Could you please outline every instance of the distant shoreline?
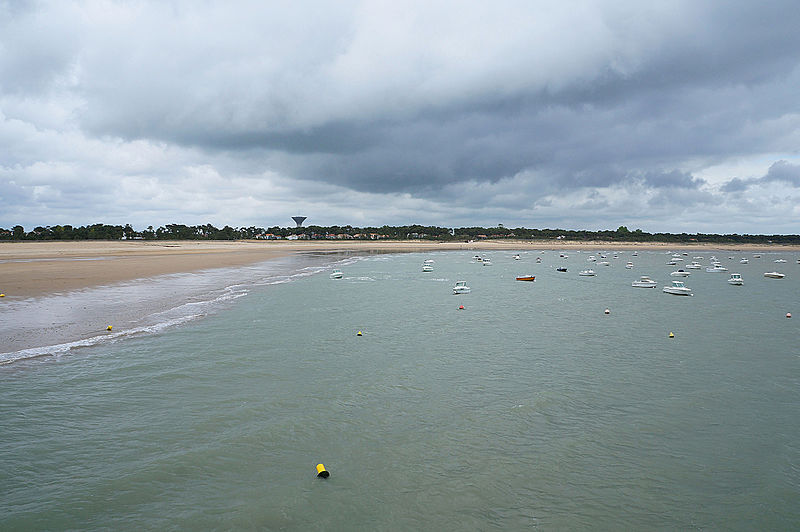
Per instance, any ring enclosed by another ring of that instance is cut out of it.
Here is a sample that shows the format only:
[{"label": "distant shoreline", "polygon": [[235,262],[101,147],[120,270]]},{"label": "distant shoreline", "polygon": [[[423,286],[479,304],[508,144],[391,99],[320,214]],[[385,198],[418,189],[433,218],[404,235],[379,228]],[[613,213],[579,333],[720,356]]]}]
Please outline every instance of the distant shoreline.
[{"label": "distant shoreline", "polygon": [[0,242],[0,291],[8,298],[27,298],[161,275],[217,268],[242,266],[302,252],[371,253],[429,252],[459,250],[502,251],[539,249],[636,250],[709,250],[752,252],[800,251],[800,246],[773,244],[719,244],[697,243],[683,244],[648,242],[500,240],[481,240],[469,242],[403,241],[268,241],[258,240],[236,241],[140,241],[40,241]]}]

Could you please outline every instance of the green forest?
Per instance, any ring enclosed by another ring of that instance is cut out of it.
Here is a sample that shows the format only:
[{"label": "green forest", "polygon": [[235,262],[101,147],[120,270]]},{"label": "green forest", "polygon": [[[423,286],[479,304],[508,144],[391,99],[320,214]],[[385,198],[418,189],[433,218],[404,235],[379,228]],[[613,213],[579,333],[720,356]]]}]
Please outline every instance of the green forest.
[{"label": "green forest", "polygon": [[76,227],[70,225],[38,226],[28,231],[21,224],[8,229],[0,228],[0,240],[11,241],[68,240],[231,240],[258,239],[292,239],[335,240],[345,239],[364,240],[388,239],[393,240],[423,239],[437,241],[460,241],[493,239],[594,241],[692,243],[800,244],[800,235],[772,235],[681,233],[650,233],[637,229],[632,231],[623,225],[614,230],[579,230],[490,227],[468,227],[452,228],[418,225],[370,227],[336,226],[276,227],[216,227],[210,224],[192,226],[173,224],[137,231],[130,224],[122,225],[95,224]]}]

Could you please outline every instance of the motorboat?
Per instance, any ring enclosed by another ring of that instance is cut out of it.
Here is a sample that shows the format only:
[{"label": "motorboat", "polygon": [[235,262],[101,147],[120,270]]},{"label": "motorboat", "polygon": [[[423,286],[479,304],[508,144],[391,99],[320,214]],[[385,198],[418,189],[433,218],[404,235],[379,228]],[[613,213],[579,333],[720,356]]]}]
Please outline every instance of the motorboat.
[{"label": "motorboat", "polygon": [[542,260],[541,257],[537,257],[536,259],[536,263],[539,264],[543,261]]},{"label": "motorboat", "polygon": [[492,264],[490,258],[486,257],[482,260],[483,266],[491,266]]},{"label": "motorboat", "polygon": [[534,275],[520,275],[522,276],[517,276],[516,279],[518,281],[527,281],[531,282],[536,280]]},{"label": "motorboat", "polygon": [[423,263],[422,267],[422,271],[425,272],[431,272],[433,271],[433,267],[431,264],[427,263]]},{"label": "motorboat", "polygon": [[589,262],[595,262],[597,261],[596,257],[592,255],[586,260]]},{"label": "motorboat", "polygon": [[763,273],[764,277],[777,279],[781,279],[785,277],[785,274],[777,272],[778,271],[772,271],[774,272],[769,272]]},{"label": "motorboat", "polygon": [[743,280],[740,274],[738,273],[731,273],[730,277],[727,282],[732,285],[743,285]]},{"label": "motorboat", "polygon": [[695,261],[692,261],[692,262],[686,265],[685,266],[686,269],[701,269],[702,267],[703,266],[699,263]]},{"label": "motorboat", "polygon": [[562,258],[568,258],[568,255],[564,254],[565,253],[560,253],[559,257]]},{"label": "motorboat", "polygon": [[476,262],[482,262],[483,260],[483,258],[479,255],[474,255],[473,260]]},{"label": "motorboat", "polygon": [[679,270],[671,272],[669,276],[678,277],[687,277],[691,274],[688,272],[682,269],[679,269]]},{"label": "motorboat", "polygon": [[604,260],[597,263],[598,265],[609,266],[609,262]]},{"label": "motorboat", "polygon": [[432,259],[427,259],[423,261],[423,264],[433,264],[436,262]]},{"label": "motorboat", "polygon": [[761,255],[759,254],[754,254],[753,257],[756,258],[761,258]]},{"label": "motorboat", "polygon": [[633,264],[632,262],[627,262],[625,266],[626,269],[632,269],[634,265]]},{"label": "motorboat", "polygon": [[329,277],[332,279],[340,279],[344,276],[343,275],[342,271],[338,269],[334,269],[330,275]]},{"label": "motorboat", "polygon": [[582,276],[594,276],[597,274],[591,269],[587,269],[579,272],[579,275]]},{"label": "motorboat", "polygon": [[515,260],[521,260],[521,258],[519,254],[514,254],[512,258]]},{"label": "motorboat", "polygon": [[690,288],[686,287],[684,282],[682,281],[673,280],[671,286],[665,286],[662,291],[665,293],[676,295],[692,296],[693,295]]},{"label": "motorboat", "polygon": [[632,287],[653,288],[657,286],[657,282],[646,276],[641,276],[639,280],[632,282]]},{"label": "motorboat", "polygon": [[774,263],[784,263],[788,262],[786,260],[781,258],[782,259],[778,259],[774,260]]},{"label": "motorboat", "polygon": [[678,264],[677,263],[675,260],[671,260],[665,264],[673,266]]},{"label": "motorboat", "polygon": [[559,267],[555,269],[557,270],[555,271],[562,272],[567,272],[567,268],[565,267]]},{"label": "motorboat", "polygon": [[636,251],[635,250],[632,254],[632,256],[636,257],[637,255],[638,257],[638,252]]},{"label": "motorboat", "polygon": [[466,281],[460,280],[455,283],[453,290],[453,295],[465,294],[470,293],[471,290],[469,286],[467,286]]},{"label": "motorboat", "polygon": [[748,264],[749,260],[746,258],[742,258],[739,262],[742,264]]},{"label": "motorboat", "polygon": [[718,263],[714,263],[714,265],[706,268],[706,272],[713,273],[724,272],[729,270]]}]

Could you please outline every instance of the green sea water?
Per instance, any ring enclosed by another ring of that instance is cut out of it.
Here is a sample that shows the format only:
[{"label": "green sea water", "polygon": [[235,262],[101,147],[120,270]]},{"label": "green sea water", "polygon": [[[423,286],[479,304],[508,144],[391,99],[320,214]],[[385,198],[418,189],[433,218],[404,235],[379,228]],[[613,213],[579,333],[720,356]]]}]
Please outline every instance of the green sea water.
[{"label": "green sea water", "polygon": [[[778,256],[717,252],[725,267],[743,274],[745,286],[729,286],[728,275],[695,270],[685,281],[695,296],[682,298],[660,292],[674,268],[664,253],[621,254],[606,267],[585,261],[589,253],[529,252],[513,261],[511,252],[491,252],[492,267],[472,261],[473,252],[365,256],[339,265],[345,278],[330,280],[328,267],[275,284],[251,284],[216,311],[166,327],[0,366],[0,527],[4,530],[699,530],[789,530],[800,528],[800,266],[787,254],[788,264],[773,264]],[[646,274],[660,282],[657,289],[631,288],[631,281]],[[473,288],[470,294],[453,296],[452,285],[462,278]],[[765,279],[762,272],[778,269],[788,275],[784,280]],[[318,462],[332,473],[327,480],[315,477]],[[420,272],[425,258],[435,258],[434,272]],[[535,283],[516,282],[515,275],[536,274]],[[576,272],[591,266],[597,277],[579,277]]]}]

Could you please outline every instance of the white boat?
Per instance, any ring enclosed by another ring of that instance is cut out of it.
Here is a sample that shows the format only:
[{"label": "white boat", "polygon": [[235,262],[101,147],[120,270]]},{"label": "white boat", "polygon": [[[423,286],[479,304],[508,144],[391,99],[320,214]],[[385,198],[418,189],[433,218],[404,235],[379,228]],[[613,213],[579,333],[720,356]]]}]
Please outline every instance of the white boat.
[{"label": "white boat", "polygon": [[715,263],[712,267],[708,267],[706,268],[706,272],[713,273],[728,271],[728,269],[722,266],[718,263]]},{"label": "white boat", "polygon": [[676,295],[692,296],[693,295],[690,288],[686,287],[683,281],[679,281],[673,280],[671,286],[665,286],[662,291],[665,293]]},{"label": "white boat", "polygon": [[777,259],[773,262],[776,263],[784,263],[788,262],[786,260],[781,258],[782,259]]},{"label": "white boat", "polygon": [[541,257],[537,257],[536,259],[536,263],[538,264],[542,262],[542,261]]},{"label": "white boat", "polygon": [[492,264],[491,259],[487,257],[482,259],[484,260],[482,262],[484,267],[485,266],[491,266]]},{"label": "white boat", "polygon": [[587,261],[592,262],[596,262],[596,260],[597,260],[595,256],[590,256],[587,260]]},{"label": "white boat", "polygon": [[609,266],[609,262],[604,260],[597,263],[598,265]]},{"label": "white boat", "polygon": [[513,259],[516,260],[521,260],[521,258],[519,254],[515,254],[514,256],[513,254]]},{"label": "white boat", "polygon": [[694,261],[690,263],[686,265],[685,264],[685,268],[690,269],[701,269],[702,267],[703,266],[699,263],[695,261]]},{"label": "white boat", "polygon": [[593,269],[587,269],[579,272],[579,275],[582,276],[594,276],[596,275]]},{"label": "white boat", "polygon": [[665,264],[673,266],[678,264],[677,263],[675,260],[671,260]]},{"label": "white boat", "polygon": [[632,254],[633,257],[638,256],[638,252],[636,251],[635,250]]},{"label": "white boat", "polygon": [[740,274],[738,273],[731,273],[730,277],[727,282],[732,285],[743,285],[743,280]]},{"label": "white boat", "polygon": [[422,271],[425,272],[431,272],[433,271],[433,267],[431,264],[427,263],[423,263],[422,267]]},{"label": "white boat", "polygon": [[471,290],[469,286],[466,285],[466,281],[460,280],[462,281],[457,281],[453,289],[453,295],[465,294],[470,293]]},{"label": "white boat", "polygon": [[427,259],[423,261],[423,264],[433,264],[436,262],[432,259]]},{"label": "white boat", "polygon": [[781,279],[785,277],[785,274],[774,271],[772,272],[768,272],[764,273],[764,277],[770,278]]},{"label": "white boat", "polygon": [[642,276],[639,280],[633,282],[631,287],[653,288],[657,286],[657,282],[653,280],[646,276]]},{"label": "white boat", "polygon": [[679,270],[671,272],[670,275],[674,277],[688,277],[690,274],[690,272],[685,271],[681,269],[679,269]]},{"label": "white boat", "polygon": [[740,261],[741,264],[748,264],[749,260],[746,258],[742,258]]},{"label": "white boat", "polygon": [[634,265],[633,264],[632,262],[627,262],[625,267],[627,268],[625,269],[632,269]]},{"label": "white boat", "polygon": [[334,269],[330,276],[331,279],[340,279],[344,276],[343,275],[342,271],[338,269]]},{"label": "white boat", "polygon": [[759,254],[754,254],[753,257],[756,258],[761,258],[761,255]]},{"label": "white boat", "polygon": [[483,259],[482,258],[480,255],[474,255],[473,260],[476,262],[482,262]]}]

